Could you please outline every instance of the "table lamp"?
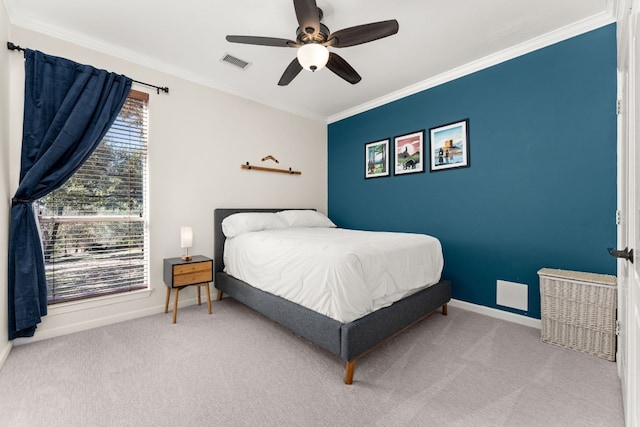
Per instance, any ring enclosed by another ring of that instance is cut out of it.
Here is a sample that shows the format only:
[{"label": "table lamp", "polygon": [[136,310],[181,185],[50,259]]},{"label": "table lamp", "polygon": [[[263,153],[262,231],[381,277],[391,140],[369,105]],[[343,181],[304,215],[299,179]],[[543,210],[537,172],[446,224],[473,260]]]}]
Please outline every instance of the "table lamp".
[{"label": "table lamp", "polygon": [[182,255],[181,259],[187,261],[191,261],[192,257],[189,253],[189,248],[192,247],[193,239],[193,232],[192,227],[188,226],[182,226],[181,229],[181,248],[187,249],[184,255]]}]

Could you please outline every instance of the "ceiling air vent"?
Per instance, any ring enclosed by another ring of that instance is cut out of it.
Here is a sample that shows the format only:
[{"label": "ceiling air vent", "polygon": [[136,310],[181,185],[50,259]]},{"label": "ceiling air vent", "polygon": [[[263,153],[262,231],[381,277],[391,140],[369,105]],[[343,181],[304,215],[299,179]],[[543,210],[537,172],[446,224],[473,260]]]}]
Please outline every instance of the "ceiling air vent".
[{"label": "ceiling air vent", "polygon": [[221,60],[224,62],[228,63],[237,67],[244,70],[245,69],[250,65],[250,63],[240,59],[228,54],[225,54]]}]

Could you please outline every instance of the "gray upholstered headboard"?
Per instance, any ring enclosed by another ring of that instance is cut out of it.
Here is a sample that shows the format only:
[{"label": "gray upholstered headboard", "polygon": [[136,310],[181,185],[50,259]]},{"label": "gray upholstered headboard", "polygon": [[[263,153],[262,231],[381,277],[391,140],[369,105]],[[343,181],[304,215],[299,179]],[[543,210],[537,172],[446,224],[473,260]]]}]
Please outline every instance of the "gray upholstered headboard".
[{"label": "gray upholstered headboard", "polygon": [[308,209],[306,208],[219,208],[214,210],[214,273],[222,272],[224,268],[223,260],[225,237],[222,231],[222,222],[226,217],[235,213],[246,212],[276,212],[291,209]]}]

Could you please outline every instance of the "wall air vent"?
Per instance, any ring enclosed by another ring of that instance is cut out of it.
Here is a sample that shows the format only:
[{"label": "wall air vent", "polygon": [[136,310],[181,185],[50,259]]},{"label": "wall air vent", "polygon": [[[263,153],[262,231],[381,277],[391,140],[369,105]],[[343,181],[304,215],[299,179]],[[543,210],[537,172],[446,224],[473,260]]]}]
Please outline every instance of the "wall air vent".
[{"label": "wall air vent", "polygon": [[225,62],[232,65],[244,70],[245,69],[250,65],[250,63],[240,59],[228,54],[225,54],[221,59],[222,62]]}]

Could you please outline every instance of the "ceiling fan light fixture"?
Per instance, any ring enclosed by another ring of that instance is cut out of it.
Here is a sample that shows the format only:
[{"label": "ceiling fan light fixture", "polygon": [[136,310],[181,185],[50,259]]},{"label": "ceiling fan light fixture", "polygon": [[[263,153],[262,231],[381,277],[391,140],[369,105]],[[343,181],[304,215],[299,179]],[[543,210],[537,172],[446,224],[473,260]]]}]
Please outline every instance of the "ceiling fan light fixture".
[{"label": "ceiling fan light fixture", "polygon": [[297,48],[297,55],[288,65],[278,82],[278,86],[286,86],[304,69],[315,71],[321,69],[326,66],[329,70],[350,84],[355,84],[361,81],[361,77],[349,63],[333,51],[329,52],[327,46],[334,48],[341,48],[359,45],[397,34],[400,24],[394,19],[364,24],[346,28],[333,32],[321,22],[323,15],[322,9],[318,8],[316,0],[292,0],[298,24],[295,40],[281,38],[257,36],[227,35],[226,40],[233,43],[278,47]]},{"label": "ceiling fan light fixture", "polygon": [[309,43],[298,48],[297,57],[300,64],[305,70],[315,71],[324,68],[329,58],[329,51],[326,47],[316,43]]}]

